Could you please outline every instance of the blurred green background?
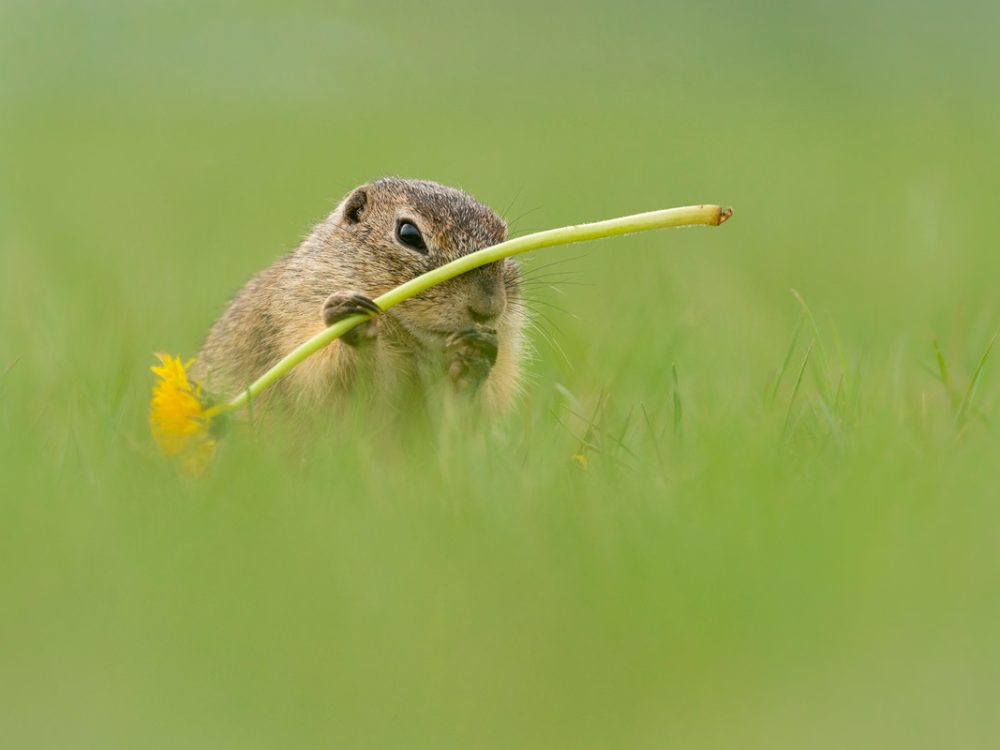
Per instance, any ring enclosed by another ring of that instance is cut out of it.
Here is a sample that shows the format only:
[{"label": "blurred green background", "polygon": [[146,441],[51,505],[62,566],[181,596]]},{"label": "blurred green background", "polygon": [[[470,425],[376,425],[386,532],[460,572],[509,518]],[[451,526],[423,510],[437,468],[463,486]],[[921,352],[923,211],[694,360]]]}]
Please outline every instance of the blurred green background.
[{"label": "blurred green background", "polygon": [[[1000,322],[995,199],[1000,189],[999,5],[984,2],[616,3],[161,2],[0,0],[0,746],[98,748],[563,748],[988,747],[1000,736],[1000,586],[999,363],[983,356]],[[393,433],[370,429],[363,414],[336,415],[305,443],[234,428],[211,475],[198,483],[180,478],[156,454],[145,425],[153,351],[193,354],[230,293],[306,233],[354,185],[390,173],[459,185],[510,217],[514,233],[698,201],[734,205],[737,215],[723,229],[664,232],[539,253],[523,263],[543,282],[531,288],[539,316],[528,394],[507,421],[491,427],[450,419]]]}]

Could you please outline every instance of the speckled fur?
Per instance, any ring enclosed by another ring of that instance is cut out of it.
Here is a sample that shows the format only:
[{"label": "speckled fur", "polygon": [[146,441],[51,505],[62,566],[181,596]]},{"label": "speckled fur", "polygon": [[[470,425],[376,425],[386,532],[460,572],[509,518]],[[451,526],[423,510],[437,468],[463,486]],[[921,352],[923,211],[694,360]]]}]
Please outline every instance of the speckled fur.
[{"label": "speckled fur", "polygon": [[[294,250],[254,277],[238,292],[210,332],[198,359],[196,372],[214,391],[232,394],[243,388],[286,354],[325,327],[321,308],[334,292],[357,291],[372,299],[405,281],[456,258],[507,239],[507,224],[491,210],[461,191],[431,182],[385,177],[357,188]],[[518,267],[510,258],[431,288],[377,317],[377,334],[371,343],[356,348],[338,340],[297,366],[263,404],[279,399],[294,409],[319,409],[361,388],[379,400],[400,399],[407,386],[426,386],[428,377],[445,379],[444,342],[447,335],[474,325],[468,306],[490,294],[502,311],[493,323],[499,343],[496,362],[478,393],[490,409],[503,410],[518,393],[525,324]],[[429,251],[424,255],[400,244],[394,234],[398,219],[410,220],[420,228]]]}]

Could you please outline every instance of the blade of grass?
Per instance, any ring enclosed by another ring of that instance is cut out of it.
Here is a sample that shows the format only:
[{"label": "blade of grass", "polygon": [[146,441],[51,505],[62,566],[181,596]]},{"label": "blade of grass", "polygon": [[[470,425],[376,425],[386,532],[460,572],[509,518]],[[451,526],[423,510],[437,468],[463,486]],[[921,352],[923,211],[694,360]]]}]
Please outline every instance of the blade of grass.
[{"label": "blade of grass", "polygon": [[653,427],[651,419],[644,403],[640,404],[647,429],[652,440],[657,461],[658,466],[662,476],[664,469],[663,460],[658,437]]},{"label": "blade of grass", "polygon": [[941,348],[937,337],[933,337],[932,341],[940,379],[945,388],[949,398],[953,412],[957,416],[960,398],[952,386],[950,379],[946,361]]},{"label": "blade of grass", "polygon": [[679,443],[683,441],[683,408],[679,390],[679,380],[675,363],[672,367],[673,393],[673,418],[674,434]]},{"label": "blade of grass", "polygon": [[767,405],[768,409],[772,408],[776,400],[780,385],[786,372],[794,353],[801,330],[805,320],[805,315],[800,317],[795,329],[790,343],[779,371],[777,374]]},{"label": "blade of grass", "polygon": [[955,426],[961,428],[966,419],[976,392],[980,377],[989,358],[994,345],[997,339],[1000,334],[999,330],[990,340],[978,363],[955,418]]},{"label": "blade of grass", "polygon": [[782,439],[786,436],[794,405],[797,395],[800,389],[806,368],[810,360],[810,358],[815,342],[811,342],[800,365],[795,383],[786,414],[782,432]]},{"label": "blade of grass", "polygon": [[813,332],[817,355],[813,365],[813,371],[822,395],[827,402],[831,402],[830,393],[829,372],[828,361],[821,334],[816,320],[811,310],[797,290],[791,288],[791,292],[798,302],[810,323]]}]

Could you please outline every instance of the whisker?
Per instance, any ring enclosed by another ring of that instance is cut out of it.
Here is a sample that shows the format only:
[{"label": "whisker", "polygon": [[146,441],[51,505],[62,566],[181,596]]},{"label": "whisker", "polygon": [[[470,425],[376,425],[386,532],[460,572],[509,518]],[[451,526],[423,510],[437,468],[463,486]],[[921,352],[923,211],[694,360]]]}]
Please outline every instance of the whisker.
[{"label": "whisker", "polygon": [[539,321],[535,320],[528,323],[530,328],[538,333],[557,353],[565,362],[571,370],[575,370],[573,363],[563,348],[555,337],[541,325]]},{"label": "whisker", "polygon": [[[522,183],[517,189],[514,196],[506,207],[501,213],[500,215],[506,218],[506,216],[510,211],[516,203],[520,196],[524,188],[524,183]],[[506,220],[509,226],[511,224],[511,220]]]},{"label": "whisker", "polygon": [[547,279],[553,279],[565,277],[570,278],[579,274],[580,270],[564,270],[562,271],[549,271],[545,273],[534,273],[530,272],[521,274],[522,280],[531,281],[535,281]]},{"label": "whisker", "polygon": [[537,206],[522,213],[518,216],[512,219],[508,220],[508,227],[511,227],[517,224],[520,220],[529,215],[541,209],[543,206]]},{"label": "whisker", "polygon": [[580,320],[578,315],[569,311],[562,307],[548,301],[537,299],[531,299],[528,304],[539,304],[565,314],[574,319]]},{"label": "whisker", "polygon": [[524,308],[530,313],[533,320],[540,324],[543,322],[554,329],[561,336],[565,337],[567,335],[560,327],[547,313],[528,307],[530,308]]},{"label": "whisker", "polygon": [[538,294],[546,290],[563,297],[567,296],[567,290],[562,287],[567,286],[577,286],[592,287],[592,284],[564,282],[539,282],[527,285],[521,289],[526,297],[533,298]]},{"label": "whisker", "polygon": [[[584,259],[592,256],[592,251],[589,252],[579,253],[545,263],[528,269],[528,272],[537,271],[567,263]],[[530,266],[536,259],[530,256],[521,259],[522,264]]]}]

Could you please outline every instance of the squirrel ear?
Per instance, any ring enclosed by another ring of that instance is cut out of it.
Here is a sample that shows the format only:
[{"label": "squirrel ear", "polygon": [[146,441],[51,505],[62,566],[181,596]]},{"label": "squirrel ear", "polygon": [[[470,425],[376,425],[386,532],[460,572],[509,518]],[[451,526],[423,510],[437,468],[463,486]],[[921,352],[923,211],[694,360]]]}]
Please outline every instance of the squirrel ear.
[{"label": "squirrel ear", "polygon": [[348,224],[357,224],[361,219],[364,211],[368,203],[368,197],[367,190],[363,187],[359,187],[354,190],[344,202],[343,215],[344,222]]}]

